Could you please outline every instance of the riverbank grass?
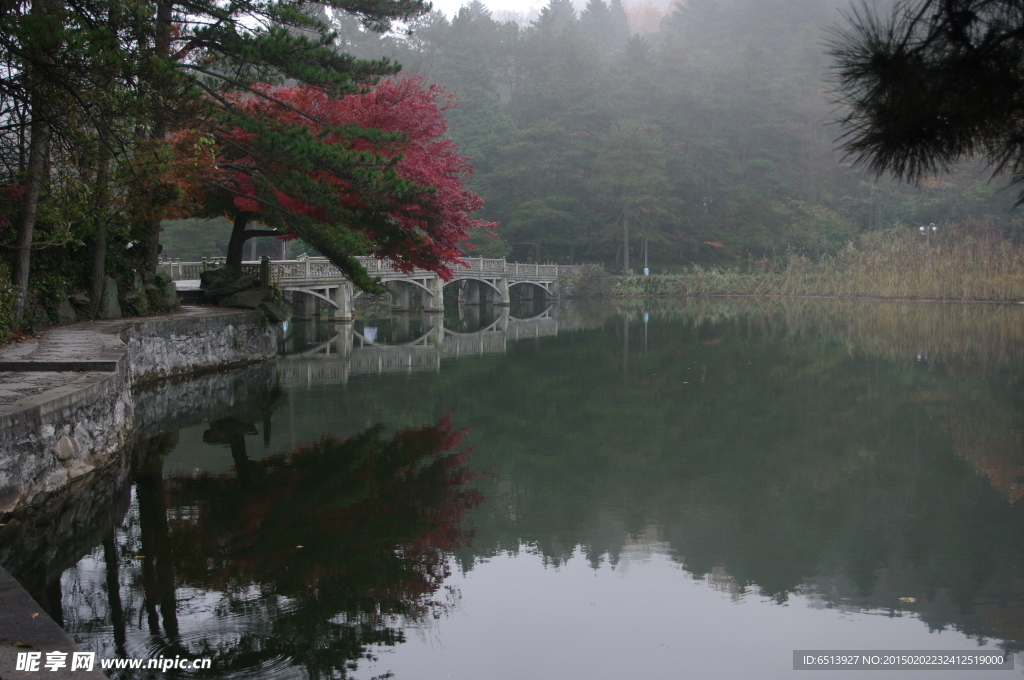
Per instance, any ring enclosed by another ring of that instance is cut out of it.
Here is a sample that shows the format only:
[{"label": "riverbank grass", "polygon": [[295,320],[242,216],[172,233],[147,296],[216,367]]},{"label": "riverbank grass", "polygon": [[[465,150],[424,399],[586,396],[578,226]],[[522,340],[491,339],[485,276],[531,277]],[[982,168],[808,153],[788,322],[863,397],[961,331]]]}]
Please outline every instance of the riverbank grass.
[{"label": "riverbank grass", "polygon": [[1024,301],[1024,244],[1004,238],[1001,231],[977,223],[946,228],[928,243],[919,233],[908,229],[867,235],[846,245],[834,256],[814,261],[802,255],[792,254],[775,261],[751,261],[746,270],[695,267],[691,273],[679,275],[625,276],[611,282],[606,289],[611,296],[777,295],[896,299],[920,299],[974,301]]}]

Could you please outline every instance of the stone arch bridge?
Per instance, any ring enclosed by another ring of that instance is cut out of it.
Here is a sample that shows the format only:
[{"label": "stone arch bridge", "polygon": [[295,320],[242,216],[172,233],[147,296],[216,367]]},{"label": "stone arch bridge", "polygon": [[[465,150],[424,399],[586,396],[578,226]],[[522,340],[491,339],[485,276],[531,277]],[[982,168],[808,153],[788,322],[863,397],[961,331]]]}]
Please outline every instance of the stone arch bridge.
[{"label": "stone arch bridge", "polygon": [[[469,267],[455,266],[452,280],[446,282],[432,271],[417,269],[408,274],[395,271],[389,261],[359,256],[358,261],[371,275],[379,278],[391,291],[394,309],[409,309],[410,294],[421,294],[423,312],[443,312],[443,290],[446,285],[458,285],[461,304],[509,305],[511,288],[519,286],[519,294],[527,300],[539,295],[549,298],[559,298],[559,278],[580,273],[587,265],[524,264],[493,258],[463,258]],[[354,299],[362,294],[326,257],[301,257],[294,260],[269,261],[270,279],[283,291],[302,294],[298,299],[299,315],[311,315],[318,300],[327,306],[332,317],[340,321],[351,320]],[[223,266],[225,258],[205,258],[200,262],[164,261],[161,265],[174,281],[198,280],[201,272]],[[243,262],[243,273],[260,275],[261,262]]]}]

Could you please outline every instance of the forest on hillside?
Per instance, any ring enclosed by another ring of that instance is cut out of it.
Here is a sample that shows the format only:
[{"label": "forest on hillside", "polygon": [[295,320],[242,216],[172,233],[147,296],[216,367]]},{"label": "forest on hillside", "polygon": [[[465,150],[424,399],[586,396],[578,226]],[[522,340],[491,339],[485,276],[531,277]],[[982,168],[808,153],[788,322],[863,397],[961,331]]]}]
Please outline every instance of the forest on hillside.
[{"label": "forest on hillside", "polygon": [[[348,15],[323,14],[338,34],[337,49],[365,58],[390,57],[402,64],[404,76],[420,75],[456,93],[459,107],[448,112],[452,136],[476,170],[469,185],[485,199],[484,219],[500,222],[497,239],[477,234],[473,255],[506,256],[519,261],[598,262],[620,268],[627,229],[634,268],[647,239],[651,268],[672,270],[691,262],[725,264],[795,250],[813,256],[831,253],[864,231],[981,219],[1008,232],[1016,225],[1015,195],[979,161],[963,164],[956,172],[911,185],[873,176],[847,162],[836,148],[840,133],[830,84],[829,29],[844,23],[849,0],[685,0],[663,10],[648,3],[552,0],[532,20],[489,11],[484,3],[474,0],[449,19],[438,10],[410,22],[405,32],[374,33]],[[172,255],[201,234],[210,242],[211,232],[181,222],[165,232],[165,245]],[[280,245],[261,244],[268,254],[280,252]]]}]

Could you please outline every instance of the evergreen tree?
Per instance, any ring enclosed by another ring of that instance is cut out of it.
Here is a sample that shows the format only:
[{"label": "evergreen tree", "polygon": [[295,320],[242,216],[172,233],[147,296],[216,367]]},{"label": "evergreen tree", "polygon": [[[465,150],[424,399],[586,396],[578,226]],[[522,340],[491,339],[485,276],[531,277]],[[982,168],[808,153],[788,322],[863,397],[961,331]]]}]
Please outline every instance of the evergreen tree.
[{"label": "evergreen tree", "polygon": [[675,202],[666,170],[667,162],[661,130],[652,124],[631,120],[623,120],[614,124],[609,132],[601,139],[593,170],[588,179],[591,190],[606,199],[612,211],[608,216],[621,226],[623,242],[623,270],[630,270],[629,252],[632,235],[659,241],[666,239],[664,232],[657,228]]},{"label": "evergreen tree", "polygon": [[577,23],[576,12],[571,0],[549,0],[549,4],[542,9],[539,17],[530,24],[541,33],[557,35]]},{"label": "evergreen tree", "polygon": [[[451,95],[435,85],[424,87],[418,78],[401,81],[386,80],[364,93],[334,99],[312,86],[263,89],[263,97],[239,101],[238,106],[248,114],[239,127],[217,131],[223,148],[219,172],[204,184],[214,189],[207,204],[212,215],[227,215],[235,222],[228,248],[228,266],[240,267],[244,243],[250,237],[296,235],[329,258],[357,285],[368,290],[375,286],[353,256],[367,253],[390,260],[404,272],[423,267],[450,279],[450,264],[457,260],[472,228],[491,229],[469,215],[483,206],[478,196],[464,188],[464,180],[473,170],[446,134],[445,110],[451,108]],[[248,222],[256,216],[274,231],[246,229]],[[284,146],[287,154],[272,155]]]},{"label": "evergreen tree", "polygon": [[[1024,139],[1020,132],[1024,123],[1024,16],[1019,3],[1008,0],[921,0],[917,2],[898,2],[890,18],[881,18],[866,7],[851,14],[847,27],[838,29],[831,47],[843,104],[850,110],[841,120],[844,127],[843,147],[855,160],[879,174],[887,172],[909,180],[918,180],[926,175],[950,169],[958,160],[979,153],[989,158],[997,171],[1008,170],[1014,183],[1024,183]],[[1020,192],[1017,203],[1024,203],[1024,190]]]},{"label": "evergreen tree", "polygon": [[[0,182],[8,186],[21,186],[17,199],[7,206],[0,225],[16,227],[17,233],[0,237],[14,251],[15,323],[21,322],[29,291],[30,252],[49,241],[50,247],[62,246],[74,238],[66,228],[58,239],[53,233],[39,239],[38,227],[59,227],[60,223],[82,225],[102,230],[106,222],[107,185],[114,156],[132,147],[141,114],[145,87],[139,83],[139,74],[145,70],[148,35],[136,4],[115,0],[69,4],[37,0],[14,3],[0,17],[0,60],[6,71],[0,90],[0,108],[5,121],[0,138]],[[98,277],[102,279],[104,247],[96,248],[93,256],[100,263]]]},{"label": "evergreen tree", "polygon": [[582,31],[592,40],[605,50],[610,50],[613,46],[611,12],[604,0],[590,0],[580,16],[580,26]]},{"label": "evergreen tree", "polygon": [[622,46],[629,37],[631,32],[627,14],[621,0],[611,0],[609,8],[610,14],[610,45],[614,50]]}]

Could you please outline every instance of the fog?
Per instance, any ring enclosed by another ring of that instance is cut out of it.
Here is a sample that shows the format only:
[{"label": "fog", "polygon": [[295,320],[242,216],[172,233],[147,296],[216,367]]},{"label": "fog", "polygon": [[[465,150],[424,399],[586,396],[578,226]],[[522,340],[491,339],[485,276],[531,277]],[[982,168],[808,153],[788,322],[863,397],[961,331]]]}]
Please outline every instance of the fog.
[{"label": "fog", "polygon": [[[1016,228],[1015,195],[1000,181],[990,182],[981,162],[965,162],[951,174],[910,185],[875,177],[851,165],[836,148],[840,133],[827,49],[831,30],[841,25],[850,0],[689,0],[685,3],[553,0],[533,10],[524,2],[458,5],[449,0],[406,27],[412,33],[372,34],[350,17],[337,17],[338,50],[369,58],[390,57],[405,67],[400,77],[420,77],[453,92],[459,105],[448,112],[454,139],[475,170],[469,186],[486,200],[481,218],[501,223],[496,236],[477,235],[472,255],[507,257],[516,261],[601,262],[614,270],[646,258],[654,272],[677,272],[693,263],[734,266],[795,251],[817,258],[834,254],[847,243],[871,232],[979,220],[1006,233]],[[167,250],[199,239],[167,232]]]}]

